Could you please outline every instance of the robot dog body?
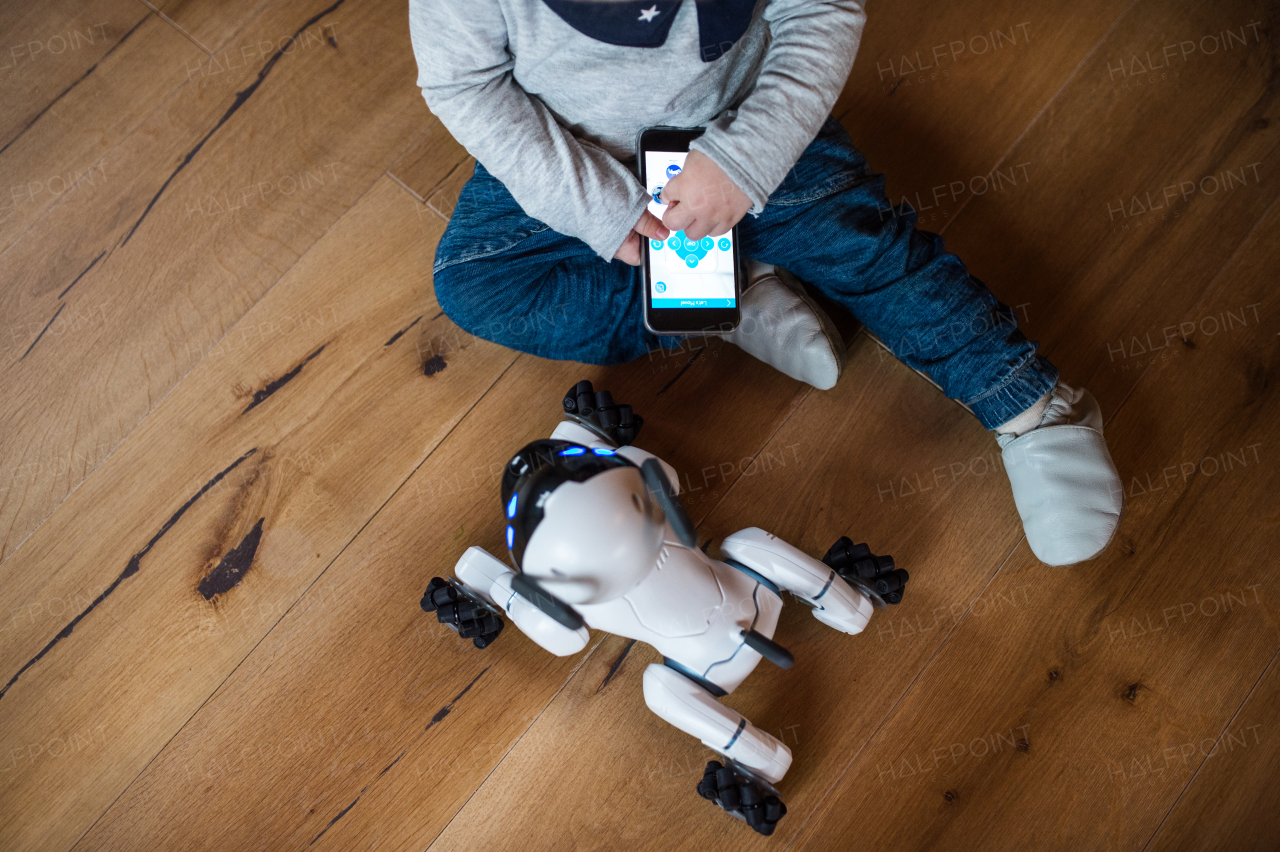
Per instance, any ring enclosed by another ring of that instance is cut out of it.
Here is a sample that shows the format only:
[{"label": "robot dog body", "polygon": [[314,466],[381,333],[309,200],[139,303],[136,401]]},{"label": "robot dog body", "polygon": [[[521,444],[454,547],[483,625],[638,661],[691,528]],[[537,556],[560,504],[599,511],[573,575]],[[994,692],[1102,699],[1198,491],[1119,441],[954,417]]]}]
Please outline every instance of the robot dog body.
[{"label": "robot dog body", "polygon": [[664,664],[650,664],[642,676],[645,702],[657,715],[728,759],[728,766],[711,761],[697,791],[766,835],[786,811],[773,786],[783,778],[793,758],[787,746],[717,700],[737,688],[764,657],[789,668],[792,656],[773,641],[784,589],[810,607],[816,619],[847,634],[861,633],[877,605],[897,601],[907,572],[894,569],[892,562],[842,538],[822,562],[756,527],[726,537],[720,548],[724,561],[712,559],[697,547],[692,525],[677,501],[674,470],[645,450],[615,442],[639,429],[618,429],[608,393],[594,394],[584,381],[565,399],[566,417],[548,440],[531,443],[510,461],[502,479],[507,542],[516,572],[479,547],[470,547],[456,565],[454,583],[435,578],[422,606],[482,648],[495,639],[504,614],[532,640],[557,656],[575,654],[588,644],[588,626],[650,644],[664,656]]}]

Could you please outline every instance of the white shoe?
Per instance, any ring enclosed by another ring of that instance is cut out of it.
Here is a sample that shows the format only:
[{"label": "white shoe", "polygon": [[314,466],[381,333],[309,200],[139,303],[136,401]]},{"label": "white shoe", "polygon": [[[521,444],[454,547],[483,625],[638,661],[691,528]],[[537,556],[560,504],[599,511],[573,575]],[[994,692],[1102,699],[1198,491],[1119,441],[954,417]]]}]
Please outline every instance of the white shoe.
[{"label": "white shoe", "polygon": [[1020,435],[996,435],[1030,549],[1043,563],[1055,566],[1074,564],[1098,556],[1114,537],[1123,507],[1123,487],[1104,439],[1102,414],[1095,399],[1087,391],[1074,389],[1060,382],[1054,387],[1040,424]]},{"label": "white shoe", "polygon": [[741,322],[734,331],[720,336],[790,377],[824,390],[832,388],[840,378],[846,359],[845,346],[831,319],[804,292],[803,285],[786,271],[752,261],[749,266],[751,282],[741,297]]}]

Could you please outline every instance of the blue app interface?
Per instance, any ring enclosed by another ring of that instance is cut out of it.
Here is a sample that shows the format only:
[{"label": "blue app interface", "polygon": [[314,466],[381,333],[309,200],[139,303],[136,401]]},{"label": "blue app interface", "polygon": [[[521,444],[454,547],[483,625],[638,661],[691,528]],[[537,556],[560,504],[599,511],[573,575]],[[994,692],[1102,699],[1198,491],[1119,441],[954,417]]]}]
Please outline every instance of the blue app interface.
[{"label": "blue app interface", "polygon": [[[674,308],[736,308],[734,278],[732,232],[719,237],[709,236],[693,241],[682,231],[673,233],[665,240],[649,240],[649,271],[652,306],[659,309]],[[668,207],[658,201],[662,188],[681,171],[688,152],[647,151],[645,165],[648,191],[651,197],[649,211],[661,220]]]}]

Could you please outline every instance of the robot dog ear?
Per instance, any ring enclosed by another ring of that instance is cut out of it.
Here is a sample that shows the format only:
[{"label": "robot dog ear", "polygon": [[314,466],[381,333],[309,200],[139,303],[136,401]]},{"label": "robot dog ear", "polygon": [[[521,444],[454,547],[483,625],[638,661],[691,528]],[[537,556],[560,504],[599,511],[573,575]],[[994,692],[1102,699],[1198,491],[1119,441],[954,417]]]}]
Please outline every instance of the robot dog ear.
[{"label": "robot dog ear", "polygon": [[641,471],[647,486],[654,495],[680,541],[687,547],[697,547],[697,537],[694,525],[678,498],[663,468],[656,458],[649,458],[642,464]]}]

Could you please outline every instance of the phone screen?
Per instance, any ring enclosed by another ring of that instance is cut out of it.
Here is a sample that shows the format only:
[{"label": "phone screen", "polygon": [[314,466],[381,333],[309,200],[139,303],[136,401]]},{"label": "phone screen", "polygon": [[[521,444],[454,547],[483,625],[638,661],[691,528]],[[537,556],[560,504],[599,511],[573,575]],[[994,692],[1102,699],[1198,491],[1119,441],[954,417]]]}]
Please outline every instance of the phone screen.
[{"label": "phone screen", "polygon": [[[708,236],[696,241],[688,239],[684,232],[674,232],[665,240],[650,239],[649,248],[649,279],[651,306],[656,309],[681,309],[736,308],[733,231],[718,237]],[[688,153],[682,152],[649,150],[644,153],[647,189],[651,198],[648,210],[661,220],[668,207],[657,200],[664,185],[681,172]]]}]

